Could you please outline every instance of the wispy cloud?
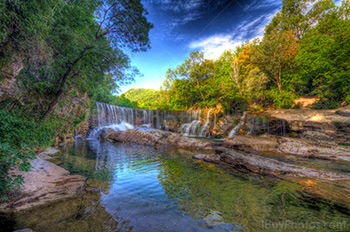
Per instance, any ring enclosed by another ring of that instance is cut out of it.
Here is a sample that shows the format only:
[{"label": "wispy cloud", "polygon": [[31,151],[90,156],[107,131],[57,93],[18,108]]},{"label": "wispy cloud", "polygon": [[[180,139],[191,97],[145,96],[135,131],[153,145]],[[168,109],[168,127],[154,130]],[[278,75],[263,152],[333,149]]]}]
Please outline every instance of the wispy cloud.
[{"label": "wispy cloud", "polygon": [[240,41],[233,40],[231,35],[215,35],[200,41],[195,41],[193,42],[188,46],[192,49],[196,50],[200,50],[204,52],[205,58],[210,59],[215,59],[219,57],[225,50],[233,49],[234,48],[241,43],[240,42]]},{"label": "wispy cloud", "polygon": [[274,16],[276,15],[279,10],[279,8],[268,14],[264,14],[253,20],[246,20],[241,23],[234,28],[231,32],[224,34],[219,34],[193,41],[189,45],[190,50],[199,50],[204,52],[206,58],[211,59],[216,59],[221,55],[223,51],[235,48],[238,45],[247,40],[255,38],[260,37],[264,34],[264,30],[267,24],[269,24]]},{"label": "wispy cloud", "polygon": [[167,30],[172,30],[173,28],[183,26],[190,22],[200,19],[206,14],[208,14],[216,9],[220,6],[229,0],[144,0],[165,14],[168,20],[164,23],[166,26]]},{"label": "wispy cloud", "polygon": [[251,3],[244,6],[244,10],[248,11],[248,12],[261,10],[269,8],[281,6],[282,5],[282,1],[280,0],[252,0],[252,2]]}]

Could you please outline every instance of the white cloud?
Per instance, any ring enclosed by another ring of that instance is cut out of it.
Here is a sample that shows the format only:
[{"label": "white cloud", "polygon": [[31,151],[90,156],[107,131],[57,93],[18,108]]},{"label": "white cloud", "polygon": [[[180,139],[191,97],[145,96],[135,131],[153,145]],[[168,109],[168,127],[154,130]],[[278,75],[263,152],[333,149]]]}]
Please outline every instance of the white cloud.
[{"label": "white cloud", "polygon": [[255,11],[264,9],[273,7],[282,6],[282,1],[278,0],[262,0],[264,1],[258,0],[254,0],[249,4],[245,6],[244,5],[244,10],[249,11]]},{"label": "white cloud", "polygon": [[205,58],[210,59],[215,59],[219,57],[225,50],[233,49],[238,45],[241,43],[238,41],[233,40],[230,35],[215,35],[201,41],[195,41],[191,43],[189,47],[192,49],[198,49],[204,52]]},{"label": "white cloud", "polygon": [[342,0],[335,0],[334,3],[335,1],[335,5],[340,7],[342,4]]},{"label": "white cloud", "polygon": [[219,57],[225,50],[234,49],[238,45],[247,40],[262,37],[266,25],[270,23],[272,19],[277,13],[280,9],[276,9],[274,12],[267,14],[261,16],[252,21],[245,20],[239,25],[235,27],[231,33],[223,34],[219,34],[202,39],[194,41],[189,44],[189,48],[193,50],[199,50],[204,52],[206,58],[211,59],[215,59]]}]

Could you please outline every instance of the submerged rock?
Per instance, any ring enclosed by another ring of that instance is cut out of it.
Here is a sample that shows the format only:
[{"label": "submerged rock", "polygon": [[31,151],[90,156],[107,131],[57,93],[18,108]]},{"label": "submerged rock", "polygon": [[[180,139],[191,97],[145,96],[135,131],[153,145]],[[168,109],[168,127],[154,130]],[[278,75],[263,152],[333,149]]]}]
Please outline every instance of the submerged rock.
[{"label": "submerged rock", "polygon": [[33,230],[29,228],[24,228],[26,229],[22,229],[13,231],[14,232],[33,232]]},{"label": "submerged rock", "polygon": [[215,211],[211,211],[210,214],[207,215],[204,219],[208,227],[213,228],[211,227],[219,226],[223,224],[224,224],[224,222],[220,212]]},{"label": "submerged rock", "polygon": [[176,133],[146,128],[137,128],[133,129],[124,131],[114,131],[110,129],[107,130],[102,133],[102,138],[110,141],[125,142],[135,143],[137,144],[149,146],[156,146],[173,147],[189,149],[211,150],[215,147],[214,143],[207,140],[196,139],[194,138],[189,138],[180,134]]}]

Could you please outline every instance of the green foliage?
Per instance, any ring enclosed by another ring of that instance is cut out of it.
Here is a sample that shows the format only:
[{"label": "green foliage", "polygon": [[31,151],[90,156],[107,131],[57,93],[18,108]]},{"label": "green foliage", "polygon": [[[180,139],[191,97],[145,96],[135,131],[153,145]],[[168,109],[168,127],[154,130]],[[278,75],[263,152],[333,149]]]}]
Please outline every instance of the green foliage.
[{"label": "green foliage", "polygon": [[332,99],[320,99],[320,100],[315,102],[315,103],[312,104],[312,109],[335,109],[339,107],[340,105],[340,104]]},{"label": "green foliage", "polygon": [[112,100],[111,104],[124,107],[133,108],[137,108],[138,106],[138,104],[125,97],[125,94],[120,95],[122,96],[115,97],[113,101]]},{"label": "green foliage", "polygon": [[350,104],[350,93],[349,95],[345,97],[345,101]]},{"label": "green foliage", "polygon": [[348,35],[350,34],[350,21],[344,18],[347,14],[340,8],[334,8],[328,12],[316,26],[306,32],[305,35],[301,41],[300,52],[297,57],[297,60],[300,67],[300,78],[309,83],[312,88],[312,93],[322,97],[329,98],[338,101],[350,94],[350,81],[349,77],[350,73],[350,63],[349,59],[350,47],[350,39]]},{"label": "green foliage", "polygon": [[291,108],[294,104],[294,100],[298,97],[292,92],[285,91],[279,92],[278,89],[271,89],[273,90],[269,91],[269,98],[273,100],[273,104],[274,108],[279,109],[286,109]]},{"label": "green foliage", "polygon": [[130,89],[124,94],[126,98],[133,102],[137,103],[137,107],[143,109],[158,109],[159,104],[160,92],[152,89]]},{"label": "green foliage", "polygon": [[26,171],[30,170],[31,166],[27,159],[34,159],[35,155],[31,147],[35,147],[49,145],[53,135],[53,130],[49,128],[46,124],[37,124],[33,119],[22,116],[22,112],[18,111],[13,111],[9,112],[5,110],[0,110],[0,122],[1,120],[0,129],[0,197],[5,199],[7,191],[13,191],[15,186],[19,187],[23,180],[22,176],[9,176],[9,171],[17,167],[18,167],[20,171]]},{"label": "green foliage", "polygon": [[[81,93],[87,93],[90,98],[96,101],[111,102],[115,98],[112,94],[116,93],[121,85],[131,83],[139,73],[137,69],[131,66],[129,57],[124,53],[125,48],[134,52],[145,51],[151,47],[148,34],[153,25],[147,21],[146,16],[147,12],[139,1],[126,0],[122,1],[81,0],[75,1],[51,0],[43,2],[35,0],[27,1],[16,1],[6,0],[1,2],[0,13],[0,28],[2,32],[0,38],[0,62],[5,68],[16,60],[23,61],[25,67],[18,78],[26,91],[25,104],[39,104],[35,108],[37,115],[43,115],[50,111],[51,105],[55,106],[60,99],[62,93],[73,89]],[[38,97],[44,101],[37,101]]]},{"label": "green foliage", "polygon": [[251,109],[259,109],[263,107],[288,108],[295,107],[293,100],[298,96],[316,96],[328,98],[333,102],[320,102],[315,104],[314,108],[334,108],[339,106],[335,102],[345,101],[350,102],[350,65],[349,61],[350,47],[350,23],[349,19],[350,11],[350,5],[348,1],[342,0],[342,7],[337,7],[332,0],[315,1],[311,0],[284,0],[282,9],[265,28],[265,36],[260,40],[249,41],[237,47],[232,51],[226,51],[216,60],[206,60],[202,52],[192,52],[186,60],[175,69],[169,69],[166,74],[166,79],[161,89],[160,108],[171,110],[198,108],[211,108],[219,105],[227,111]]}]

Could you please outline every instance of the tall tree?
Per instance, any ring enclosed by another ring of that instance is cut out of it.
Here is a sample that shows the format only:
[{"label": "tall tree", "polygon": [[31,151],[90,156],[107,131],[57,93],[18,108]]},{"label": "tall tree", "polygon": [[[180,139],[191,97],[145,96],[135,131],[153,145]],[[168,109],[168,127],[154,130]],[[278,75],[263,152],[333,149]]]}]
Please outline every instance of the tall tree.
[{"label": "tall tree", "polygon": [[[80,8],[85,7],[91,8],[92,14],[88,14],[86,19],[77,24],[89,22],[86,27],[89,27],[91,33],[87,34],[83,31],[68,31],[81,41],[76,48],[69,54],[69,58],[58,78],[54,99],[50,104],[43,116],[43,121],[47,118],[59,101],[68,78],[72,76],[73,72],[78,66],[78,62],[89,56],[96,56],[111,63],[107,70],[118,73],[118,63],[113,63],[113,58],[123,55],[121,51],[122,47],[129,47],[133,52],[142,51],[146,51],[150,46],[148,34],[153,25],[147,21],[146,16],[147,12],[143,7],[140,0],[130,0],[114,1],[110,0],[102,2],[98,1],[91,1],[82,0],[78,1],[71,1],[67,2],[68,8],[73,9],[79,9],[75,12],[70,14],[75,20],[78,20],[75,14],[79,13]],[[111,43],[114,49],[111,54],[106,54],[105,44],[106,39]],[[95,12],[96,6],[100,9],[97,13],[98,17],[98,24],[95,23],[92,16]],[[108,55],[112,55],[112,59],[109,59]],[[69,20],[69,17],[64,18]]]},{"label": "tall tree", "polygon": [[300,78],[306,82],[310,82],[314,88],[313,93],[318,95],[321,97],[326,97],[337,101],[341,100],[350,99],[350,63],[349,59],[350,49],[350,22],[349,18],[350,8],[350,3],[347,1],[343,1],[342,6],[327,12],[324,18],[313,28],[306,33],[301,41],[300,47],[300,51],[297,57],[297,61],[300,68]]}]

